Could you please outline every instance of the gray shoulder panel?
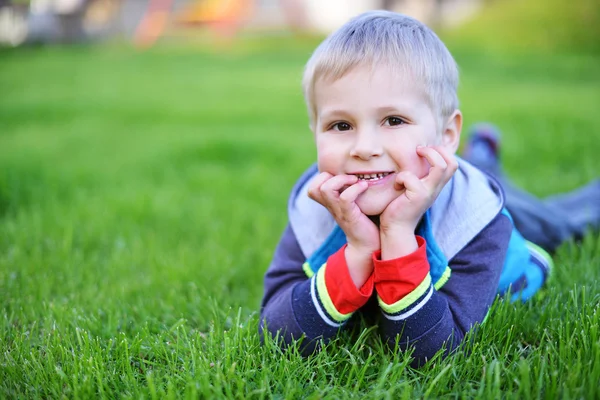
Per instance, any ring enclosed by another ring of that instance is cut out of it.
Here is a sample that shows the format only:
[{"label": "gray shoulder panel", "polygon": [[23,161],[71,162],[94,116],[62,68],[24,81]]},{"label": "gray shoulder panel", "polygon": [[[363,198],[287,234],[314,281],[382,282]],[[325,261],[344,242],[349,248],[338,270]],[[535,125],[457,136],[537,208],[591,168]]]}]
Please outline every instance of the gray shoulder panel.
[{"label": "gray shoulder panel", "polygon": [[451,180],[444,188],[431,209],[432,228],[437,242],[448,259],[452,258],[461,250],[483,229],[494,219],[504,206],[504,197],[500,186],[491,178],[467,162],[459,158],[459,168]]},{"label": "gray shoulder panel", "polygon": [[291,227],[296,237],[302,251],[306,258],[314,253],[331,233],[335,226],[335,221],[327,209],[318,203],[308,197],[308,189],[313,178],[319,174],[316,164],[314,164],[305,171],[292,190],[288,205],[288,213]]}]

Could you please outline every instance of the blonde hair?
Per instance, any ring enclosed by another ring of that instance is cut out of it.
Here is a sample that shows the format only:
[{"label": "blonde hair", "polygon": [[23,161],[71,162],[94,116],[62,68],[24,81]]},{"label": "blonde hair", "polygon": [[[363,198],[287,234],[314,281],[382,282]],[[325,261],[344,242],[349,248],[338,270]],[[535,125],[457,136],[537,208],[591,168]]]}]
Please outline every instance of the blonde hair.
[{"label": "blonde hair", "polygon": [[429,105],[438,117],[438,130],[458,107],[457,89],[458,83],[458,69],[455,61],[446,47],[434,32],[416,19],[401,14],[385,11],[372,11],[360,15],[352,19],[322,42],[313,53],[305,68],[303,80],[303,91],[308,110],[311,126],[316,123],[316,107],[314,101],[314,91],[315,83],[320,80],[337,80],[356,67],[365,65],[372,67],[384,65],[420,84]]}]

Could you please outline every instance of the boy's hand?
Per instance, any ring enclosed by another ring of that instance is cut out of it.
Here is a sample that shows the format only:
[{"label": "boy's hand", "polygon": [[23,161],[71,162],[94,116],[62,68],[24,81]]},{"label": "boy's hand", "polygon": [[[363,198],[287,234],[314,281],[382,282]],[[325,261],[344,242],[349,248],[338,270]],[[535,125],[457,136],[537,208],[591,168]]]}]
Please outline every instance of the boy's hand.
[{"label": "boy's hand", "polygon": [[458,162],[452,153],[442,146],[430,146],[426,147],[417,147],[416,151],[419,156],[426,158],[430,166],[429,174],[420,179],[411,172],[407,171],[399,173],[396,178],[396,185],[405,191],[389,204],[382,214],[380,220],[382,255],[382,259],[392,259],[407,255],[418,249],[414,232],[421,217],[436,199],[443,188],[458,168]]},{"label": "boy's hand", "polygon": [[367,182],[361,181],[354,175],[340,175],[334,176],[324,171],[314,179],[308,191],[309,197],[327,208],[346,235],[348,244],[345,251],[346,261],[353,280],[356,286],[360,288],[372,273],[372,253],[380,248],[380,235],[377,227],[360,209],[356,203],[357,197],[369,188]]}]

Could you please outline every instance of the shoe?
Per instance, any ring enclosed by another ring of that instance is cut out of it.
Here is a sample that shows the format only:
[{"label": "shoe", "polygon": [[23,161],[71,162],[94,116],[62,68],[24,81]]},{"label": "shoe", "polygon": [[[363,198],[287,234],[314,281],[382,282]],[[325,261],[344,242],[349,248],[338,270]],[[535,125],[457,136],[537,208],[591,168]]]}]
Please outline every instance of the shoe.
[{"label": "shoe", "polygon": [[462,154],[462,158],[479,168],[488,172],[498,172],[500,167],[499,165],[500,145],[500,130],[495,126],[488,123],[479,123],[474,125],[470,128],[469,135]]}]

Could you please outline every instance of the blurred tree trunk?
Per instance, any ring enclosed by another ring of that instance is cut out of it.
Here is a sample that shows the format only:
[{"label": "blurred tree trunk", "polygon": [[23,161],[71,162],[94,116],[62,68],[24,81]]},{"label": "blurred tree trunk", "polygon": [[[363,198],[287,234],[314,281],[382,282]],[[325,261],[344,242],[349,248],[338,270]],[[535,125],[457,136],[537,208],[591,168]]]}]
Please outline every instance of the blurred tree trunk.
[{"label": "blurred tree trunk", "polygon": [[56,15],[58,19],[60,32],[60,41],[68,43],[73,43],[82,41],[87,38],[84,28],[84,18],[88,7],[90,3],[90,0],[82,0],[78,7],[70,12],[58,13]]}]

